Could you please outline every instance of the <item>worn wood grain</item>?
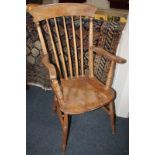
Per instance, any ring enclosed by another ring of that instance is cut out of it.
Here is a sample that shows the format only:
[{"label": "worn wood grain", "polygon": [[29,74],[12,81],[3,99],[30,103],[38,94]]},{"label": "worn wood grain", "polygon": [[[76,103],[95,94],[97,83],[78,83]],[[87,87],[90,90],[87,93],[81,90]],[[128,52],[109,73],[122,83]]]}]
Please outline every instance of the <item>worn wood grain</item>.
[{"label": "worn wood grain", "polygon": [[76,3],[59,3],[55,4],[51,4],[38,6],[37,8],[32,9],[29,11],[34,17],[34,22],[39,21],[47,19],[52,18],[63,16],[94,16],[94,15],[96,11],[96,7],[92,5]]}]

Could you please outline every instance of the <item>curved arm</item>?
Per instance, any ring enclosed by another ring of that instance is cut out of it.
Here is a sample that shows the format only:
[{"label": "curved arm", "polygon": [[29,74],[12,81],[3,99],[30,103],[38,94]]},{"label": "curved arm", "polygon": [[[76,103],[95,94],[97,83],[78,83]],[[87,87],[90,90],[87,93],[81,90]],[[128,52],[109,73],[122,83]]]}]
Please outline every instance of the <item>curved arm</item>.
[{"label": "curved arm", "polygon": [[109,59],[114,61],[114,62],[122,64],[126,62],[126,59],[122,58],[118,56],[116,56],[108,52],[102,48],[100,47],[95,47],[93,46],[92,48],[95,53],[102,56],[105,56]]},{"label": "curved arm", "polygon": [[63,94],[61,88],[57,79],[56,78],[56,70],[54,66],[55,65],[52,65],[49,61],[48,55],[46,55],[48,54],[44,55],[42,59],[42,63],[45,65],[49,72],[50,80],[52,81],[51,84],[57,98],[59,102],[63,103]]},{"label": "curved arm", "polygon": [[44,55],[42,59],[42,62],[48,70],[49,72],[50,79],[52,80],[56,79],[56,70],[54,66],[55,65],[53,65],[49,62],[48,55]]}]

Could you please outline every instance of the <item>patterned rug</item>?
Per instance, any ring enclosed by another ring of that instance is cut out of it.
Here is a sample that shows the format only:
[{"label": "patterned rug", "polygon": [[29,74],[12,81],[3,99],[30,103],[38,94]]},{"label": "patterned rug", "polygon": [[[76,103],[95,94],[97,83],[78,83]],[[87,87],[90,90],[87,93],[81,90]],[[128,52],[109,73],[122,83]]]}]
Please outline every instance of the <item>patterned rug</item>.
[{"label": "patterned rug", "polygon": [[[51,89],[51,86],[48,74],[48,72],[41,62],[42,52],[42,50],[38,35],[32,16],[28,13],[26,15],[26,55],[27,60],[26,63],[26,68],[27,66],[26,72],[27,84],[29,84],[39,86],[43,88],[44,89]],[[107,21],[94,19],[93,24],[94,22],[94,34],[93,43],[95,46],[99,46],[103,48],[109,52],[113,54],[115,54],[121,34],[122,31],[125,24],[114,21]],[[94,73],[97,79],[98,78],[101,82],[105,83],[109,66],[109,61],[106,59],[100,56],[95,55],[94,58]],[[82,20],[83,28],[83,33],[84,55],[84,67],[85,65],[84,71],[86,74],[89,72],[88,63],[88,42],[89,24],[89,20],[86,18]],[[49,36],[47,32],[47,28],[45,24],[45,22],[41,22],[42,30],[45,37],[47,41],[47,47],[49,54],[51,63],[55,64],[53,53],[50,45],[50,41]],[[73,49],[74,49],[73,42],[73,38],[71,24],[71,19],[67,16],[66,21],[69,36],[69,40],[71,48],[71,54],[72,60],[74,60]],[[73,20],[75,21],[75,27],[77,46],[77,51],[79,54],[80,50],[80,42],[79,19],[77,18]],[[61,40],[65,40],[65,37],[63,23],[62,18],[58,18],[57,22],[59,27],[60,35]],[[68,60],[66,46],[65,42],[62,41],[63,50],[65,58],[65,60],[67,68],[69,68],[68,65]],[[52,29],[54,35],[54,39],[57,45],[56,32],[55,34],[55,29],[56,28]],[[50,26],[54,27],[54,23],[51,19],[50,22]],[[75,62],[73,62],[73,68],[74,68]],[[78,59],[80,65],[80,58],[79,60]],[[74,70],[72,71],[75,72]]]}]

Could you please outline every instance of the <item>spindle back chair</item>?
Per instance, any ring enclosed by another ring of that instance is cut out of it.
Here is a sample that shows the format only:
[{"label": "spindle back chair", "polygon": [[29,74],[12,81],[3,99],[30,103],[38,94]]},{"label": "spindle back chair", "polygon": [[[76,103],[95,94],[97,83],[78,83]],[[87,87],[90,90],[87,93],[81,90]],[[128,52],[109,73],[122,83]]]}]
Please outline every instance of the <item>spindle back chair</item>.
[{"label": "spindle back chair", "polygon": [[[30,10],[30,13],[33,17],[36,24],[43,51],[42,56],[43,54],[42,61],[48,70],[51,81],[51,85],[55,94],[55,107],[59,117],[62,127],[63,131],[62,140],[62,150],[65,151],[67,141],[68,129],[68,117],[74,114],[78,114],[90,111],[103,107],[108,113],[110,117],[112,128],[113,133],[114,131],[114,107],[115,91],[111,88],[114,71],[116,63],[124,63],[125,59],[119,57],[111,54],[103,49],[99,47],[93,47],[93,19],[96,11],[96,7],[91,5],[86,4],[64,3],[57,3],[59,4],[42,5],[37,7]],[[94,75],[93,60],[94,53],[101,56],[105,56],[111,62],[110,65],[106,83],[105,85],[97,80]],[[89,19],[89,37],[88,41],[89,65],[89,74],[84,73],[84,63],[83,34],[83,28],[82,21],[85,16]],[[49,58],[48,49],[46,41],[45,36],[42,32],[40,22],[45,21],[46,23],[48,35],[50,39],[55,63],[54,65],[50,63]],[[79,18],[80,49],[77,49],[77,43],[75,31],[75,24],[74,19]],[[60,19],[63,21],[65,38],[61,38],[58,22],[56,21]],[[67,27],[66,18],[70,18],[70,22],[72,29],[72,40],[69,39],[68,31]],[[70,47],[71,41],[73,44],[73,51]],[[66,44],[66,50],[63,49],[63,44]],[[55,29],[56,34],[54,34],[52,29]],[[55,42],[55,37],[56,35],[57,45]],[[54,25],[49,21],[53,20]]]}]

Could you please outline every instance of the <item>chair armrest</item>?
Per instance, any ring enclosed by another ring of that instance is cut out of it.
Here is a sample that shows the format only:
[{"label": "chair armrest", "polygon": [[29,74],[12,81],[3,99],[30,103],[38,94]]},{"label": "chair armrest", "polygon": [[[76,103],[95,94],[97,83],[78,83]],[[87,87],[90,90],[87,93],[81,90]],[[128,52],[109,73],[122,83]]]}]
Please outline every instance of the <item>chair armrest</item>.
[{"label": "chair armrest", "polygon": [[43,56],[42,61],[42,62],[48,70],[49,72],[50,80],[52,80],[52,84],[51,82],[52,86],[52,88],[54,91],[57,98],[60,103],[63,103],[63,94],[61,88],[57,79],[56,78],[56,70],[54,66],[55,65],[53,65],[49,62],[49,58],[47,54]]},{"label": "chair armrest", "polygon": [[95,47],[93,46],[92,48],[95,53],[99,55],[107,57],[109,59],[114,61],[114,62],[122,64],[126,62],[126,59],[122,58],[118,56],[116,56],[108,52],[102,48],[100,47]]},{"label": "chair armrest", "polygon": [[49,61],[48,55],[44,55],[42,59],[42,62],[48,70],[49,72],[50,79],[52,80],[56,79],[56,70],[53,64],[52,65]]}]

